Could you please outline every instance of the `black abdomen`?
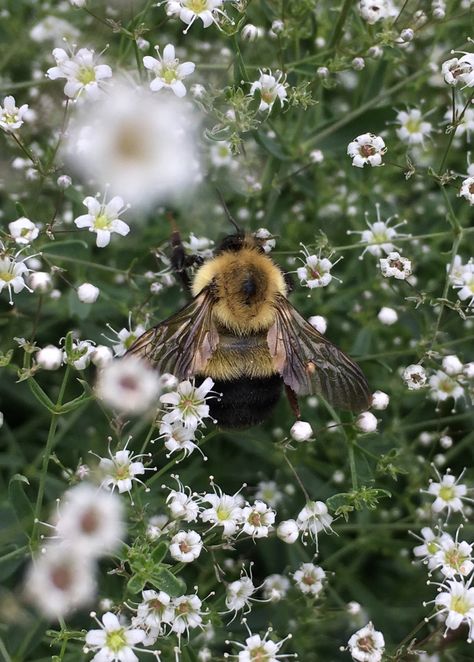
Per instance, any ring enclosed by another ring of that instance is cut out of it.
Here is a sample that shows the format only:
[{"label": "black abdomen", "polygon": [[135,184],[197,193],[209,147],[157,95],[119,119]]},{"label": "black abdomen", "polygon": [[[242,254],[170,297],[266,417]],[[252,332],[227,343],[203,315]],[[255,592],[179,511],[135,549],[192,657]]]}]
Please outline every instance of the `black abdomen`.
[{"label": "black abdomen", "polygon": [[[243,377],[228,381],[216,380],[212,391],[223,394],[221,398],[216,398],[209,401],[211,416],[216,419],[218,425],[223,428],[245,428],[259,424],[267,418],[279,400],[283,383],[281,375],[276,374],[268,377],[258,378]],[[198,380],[203,381],[204,377]]]}]

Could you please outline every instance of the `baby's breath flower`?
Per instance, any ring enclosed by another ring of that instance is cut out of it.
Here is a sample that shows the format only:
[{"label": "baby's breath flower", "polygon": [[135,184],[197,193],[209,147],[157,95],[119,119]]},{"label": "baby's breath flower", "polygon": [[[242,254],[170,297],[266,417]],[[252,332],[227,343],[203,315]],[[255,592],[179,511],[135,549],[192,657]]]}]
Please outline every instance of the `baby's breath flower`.
[{"label": "baby's breath flower", "polygon": [[188,523],[196,521],[199,514],[199,506],[195,498],[198,495],[192,493],[189,487],[184,487],[177,476],[173,475],[172,476],[178,483],[178,490],[171,490],[166,500],[170,512],[173,519],[182,519]]},{"label": "baby's breath flower", "polygon": [[471,588],[471,579],[467,583],[463,580],[454,580],[449,581],[443,585],[434,602],[437,609],[437,613],[442,614],[445,618],[446,632],[449,630],[457,630],[463,622],[469,627],[468,638],[468,642],[471,643],[474,637],[474,588]]},{"label": "baby's breath flower", "polygon": [[288,544],[292,544],[295,543],[299,536],[299,527],[297,522],[293,519],[281,521],[277,528],[277,536],[283,541]]},{"label": "baby's breath flower", "polygon": [[468,487],[460,482],[464,474],[464,470],[457,479],[448,471],[442,476],[436,471],[439,483],[431,480],[427,490],[421,490],[435,497],[435,499],[431,506],[432,511],[437,514],[446,509],[449,517],[452,512],[463,512],[463,500],[472,501],[467,497]]},{"label": "baby's breath flower", "polygon": [[[138,662],[138,658],[133,650],[141,650],[136,647],[136,644],[143,643],[146,635],[144,630],[130,626],[126,626],[121,623],[116,615],[110,612],[106,612],[102,617],[102,623],[96,619],[96,620],[101,629],[89,630],[86,634],[85,640],[86,644],[84,648],[86,652],[92,651],[96,653],[92,661],[99,662],[105,660],[112,662]],[[95,619],[95,612],[90,613]]]},{"label": "baby's breath flower", "polygon": [[8,291],[10,305],[13,305],[12,293],[18,294],[25,288],[31,292],[31,290],[26,283],[25,278],[29,273],[30,271],[26,265],[24,260],[18,260],[17,256],[5,255],[0,255],[0,294],[5,287]]},{"label": "baby's breath flower", "polygon": [[451,376],[459,375],[463,370],[463,364],[456,355],[448,355],[443,358],[442,362],[442,366],[445,373]]},{"label": "baby's breath flower", "polygon": [[370,412],[367,411],[360,413],[355,422],[356,427],[362,432],[367,433],[376,431],[378,423],[377,418]]},{"label": "baby's breath flower", "polygon": [[262,501],[256,500],[252,506],[249,505],[243,508],[242,512],[243,532],[255,538],[267,537],[271,528],[275,521],[275,511]]},{"label": "baby's breath flower", "polygon": [[0,126],[5,132],[10,133],[14,132],[23,125],[25,116],[28,112],[28,105],[24,104],[19,107],[16,106],[16,102],[13,96],[4,97],[3,106],[0,105]]},{"label": "baby's breath flower", "polygon": [[366,164],[374,167],[378,167],[382,165],[382,156],[386,153],[387,149],[382,138],[371,133],[366,133],[360,135],[350,142],[347,148],[347,153],[352,159],[352,165],[361,168]]},{"label": "baby's breath flower", "polygon": [[276,507],[281,501],[283,499],[283,495],[275,481],[260,481],[257,486],[257,490],[255,494],[255,498],[263,501],[268,504],[272,507]]},{"label": "baby's breath flower", "polygon": [[163,625],[172,623],[174,615],[174,610],[171,604],[171,598],[165,591],[145,590],[142,593],[142,602],[138,604],[136,616],[132,617],[132,623],[133,627],[139,627],[147,629],[151,629],[160,631]]},{"label": "baby's breath flower", "polygon": [[202,501],[212,506],[203,510],[200,516],[203,522],[210,522],[213,528],[219,526],[223,526],[223,536],[227,538],[234,535],[237,531],[243,520],[243,513],[242,506],[243,500],[239,493],[232,495],[224,494],[211,480],[211,485],[214,489],[214,493],[207,493],[202,497]]},{"label": "baby's breath flower", "polygon": [[184,97],[186,94],[186,89],[182,81],[183,78],[193,73],[196,65],[192,62],[180,63],[179,59],[175,57],[175,47],[171,44],[167,44],[164,49],[162,57],[159,54],[159,46],[154,47],[158,54],[158,59],[147,55],[143,59],[143,63],[146,69],[150,70],[155,77],[153,79],[150,84],[150,89],[155,92],[165,88],[170,88],[177,97]]},{"label": "baby's breath flower", "polygon": [[264,581],[263,595],[265,599],[269,600],[272,602],[278,602],[284,598],[285,598],[287,593],[290,588],[290,581],[285,575],[277,574],[273,574],[266,577]]},{"label": "baby's breath flower", "polygon": [[201,537],[196,531],[189,530],[191,531],[179,531],[171,540],[169,551],[172,557],[179,562],[189,563],[198,558],[202,550],[203,545]]},{"label": "baby's breath flower", "polygon": [[396,16],[397,12],[391,0],[360,0],[359,5],[359,11],[362,18],[368,23],[372,25],[379,21],[392,16]]},{"label": "baby's breath flower", "polygon": [[325,287],[332,281],[333,277],[330,270],[343,258],[339,258],[336,262],[332,262],[327,258],[322,258],[321,255],[310,254],[307,248],[304,245],[302,251],[304,259],[298,258],[303,262],[303,266],[297,268],[296,272],[301,284],[311,289]]},{"label": "baby's breath flower", "polygon": [[126,448],[122,449],[113,454],[109,451],[110,458],[100,458],[99,469],[104,476],[101,485],[113,491],[116,487],[120,493],[128,492],[130,496],[132,486],[134,481],[143,485],[143,481],[136,477],[144,474],[146,470],[155,471],[155,468],[146,468],[141,460],[144,457],[150,457],[150,455],[136,455]]},{"label": "baby's breath flower", "polygon": [[385,645],[383,634],[375,629],[371,621],[365,626],[352,635],[348,643],[348,647],[353,659],[359,662],[380,662],[384,653]]},{"label": "baby's breath flower", "polygon": [[290,430],[290,434],[292,438],[296,441],[300,442],[307,441],[311,439],[313,435],[313,431],[310,423],[303,421],[298,420],[294,423]]},{"label": "baby's breath flower", "polygon": [[107,204],[105,198],[101,203],[96,197],[88,196],[84,199],[83,204],[88,208],[88,214],[82,215],[76,218],[74,222],[78,228],[88,228],[90,232],[96,232],[96,245],[102,248],[109,244],[112,233],[117,233],[122,236],[126,236],[130,230],[129,226],[118,217],[127,209],[121,197],[117,196],[113,197]]},{"label": "baby's breath flower", "polygon": [[95,389],[98,398],[114,409],[125,414],[137,415],[146,411],[156,403],[160,390],[160,382],[158,373],[142,360],[132,355],[128,355],[108,362],[98,373]]},{"label": "baby's breath flower", "polygon": [[239,642],[226,640],[225,644],[233,644],[242,650],[236,655],[231,655],[224,652],[224,659],[235,658],[240,662],[251,662],[260,660],[263,662],[276,662],[281,659],[292,657],[296,657],[296,655],[288,654],[284,654],[280,655],[279,652],[285,642],[291,638],[291,634],[278,642],[274,642],[268,638],[273,629],[268,629],[263,638],[259,634],[254,635],[247,626],[246,619],[242,619],[247,628],[249,636],[245,639],[245,645]]},{"label": "baby's breath flower", "polygon": [[329,514],[328,509],[325,503],[321,501],[309,501],[299,513],[296,522],[300,531],[305,535],[310,535],[316,544],[316,549],[318,546],[318,533],[322,531],[326,533],[332,532],[331,524],[334,518]]},{"label": "baby's breath flower", "polygon": [[402,256],[397,252],[390,252],[386,258],[381,258],[379,262],[382,275],[387,278],[392,277],[399,280],[406,280],[412,273],[411,261],[409,259]]},{"label": "baby's breath flower", "polygon": [[204,612],[201,610],[202,602],[195,593],[190,595],[184,595],[173,599],[172,604],[174,611],[174,616],[171,625],[171,630],[180,636],[182,634],[198,627],[202,627],[202,616]]},{"label": "baby's breath flower", "polygon": [[456,379],[446,374],[444,371],[439,370],[429,378],[429,386],[431,390],[430,394],[432,399],[438,402],[443,402],[451,397],[455,400],[464,397],[464,388]]},{"label": "baby's breath flower", "polygon": [[25,217],[21,217],[14,221],[9,223],[8,226],[10,234],[18,245],[27,245],[37,238],[39,233],[39,229],[32,221]]},{"label": "baby's breath flower", "polygon": [[38,366],[43,369],[48,370],[57,370],[61,366],[63,358],[63,351],[60,349],[52,345],[48,345],[38,351],[35,356]]},{"label": "baby's breath flower", "polygon": [[167,406],[167,410],[162,419],[164,423],[172,424],[176,422],[181,422],[187,428],[194,430],[199,426],[202,425],[205,418],[209,417],[209,406],[206,401],[211,395],[214,383],[211,378],[207,378],[197,387],[194,382],[187,380],[180,382],[176,390],[165,394],[160,397],[160,402]]},{"label": "baby's breath flower", "polygon": [[96,64],[96,57],[94,51],[84,48],[79,49],[76,54],[69,55],[63,48],[55,48],[52,53],[57,65],[47,70],[47,76],[53,80],[60,78],[65,78],[67,82],[64,88],[65,95],[70,98],[77,98],[83,91],[89,98],[96,99],[101,94],[103,87],[103,81],[111,77],[112,73],[110,66],[103,64]]},{"label": "baby's breath flower", "polygon": [[159,429],[160,434],[159,438],[164,440],[164,444],[170,454],[175,452],[184,451],[185,456],[189,455],[196,449],[200,450],[195,442],[196,436],[196,430],[191,427],[186,427],[182,421],[177,420],[172,423],[162,422]]},{"label": "baby's breath flower", "polygon": [[197,18],[201,19],[204,29],[210,26],[214,23],[218,26],[219,15],[228,18],[221,8],[224,0],[171,0],[166,3],[166,13],[170,16],[177,16],[188,26],[184,31],[185,35]]},{"label": "baby's breath flower", "polygon": [[391,241],[399,237],[406,237],[407,235],[397,232],[397,228],[405,224],[407,221],[402,221],[394,226],[390,226],[391,221],[398,218],[398,215],[390,216],[387,220],[382,221],[380,209],[380,204],[376,202],[376,221],[373,223],[369,222],[367,212],[365,212],[365,219],[368,229],[361,231],[347,231],[347,234],[359,234],[361,237],[360,242],[367,244],[359,259],[362,259],[366,252],[377,257],[382,257],[384,253],[387,254],[393,252],[396,247]]},{"label": "baby's breath flower", "polygon": [[409,390],[418,390],[424,387],[427,381],[427,377],[425,369],[419,364],[411,364],[404,369],[402,375],[405,382]]},{"label": "baby's breath flower", "polygon": [[90,283],[83,283],[78,287],[77,292],[79,300],[83,303],[91,304],[95,302],[99,296],[100,292],[99,288]]},{"label": "baby's breath flower", "polygon": [[298,570],[293,574],[293,578],[297,586],[302,593],[309,594],[315,597],[321,593],[323,589],[323,583],[326,578],[326,574],[322,568],[311,563],[302,563]]},{"label": "baby's breath flower", "polygon": [[276,78],[270,71],[267,74],[260,70],[260,78],[252,83],[250,90],[250,95],[254,95],[258,89],[260,96],[260,100],[259,111],[271,111],[276,100],[278,100],[281,107],[287,100],[287,94],[286,89],[287,85],[281,72]]},{"label": "baby's breath flower", "polygon": [[468,201],[470,205],[474,205],[474,177],[472,176],[463,180],[459,193],[459,196],[462,197]]},{"label": "baby's breath flower", "polygon": [[466,577],[470,574],[474,567],[472,554],[473,546],[465,541],[458,541],[459,528],[454,539],[448,534],[443,534],[440,539],[438,549],[435,553],[432,560],[432,565],[433,569],[440,569],[445,578],[452,579],[457,575],[462,577]]},{"label": "baby's breath flower", "polygon": [[386,326],[390,326],[394,324],[398,320],[398,316],[397,311],[393,309],[388,307],[382,307],[379,312],[377,316],[380,322]]},{"label": "baby's breath flower", "polygon": [[400,127],[396,129],[397,136],[405,143],[409,145],[418,145],[423,144],[425,138],[429,136],[432,130],[432,124],[423,120],[422,114],[420,110],[416,108],[413,108],[407,111],[402,111],[398,112],[396,120]]},{"label": "baby's breath flower", "polygon": [[444,77],[445,82],[450,85],[457,86],[459,82],[462,87],[474,87],[474,54],[470,53],[464,53],[462,57],[458,59],[457,57],[445,61],[442,65],[441,72]]},{"label": "baby's breath flower", "polygon": [[388,407],[390,400],[389,396],[385,393],[379,390],[378,390],[373,393],[371,403],[371,407],[376,410],[384,410]]},{"label": "baby's breath flower", "polygon": [[100,368],[102,368],[106,365],[113,360],[113,354],[112,350],[108,347],[103,345],[99,345],[95,347],[91,356],[91,360],[93,364]]},{"label": "baby's breath flower", "polygon": [[435,566],[434,558],[440,547],[440,542],[441,536],[439,533],[435,533],[430,527],[423,527],[421,530],[421,536],[412,533],[422,544],[414,547],[413,552],[416,557],[421,559],[423,563],[427,564],[429,569],[432,570]]}]

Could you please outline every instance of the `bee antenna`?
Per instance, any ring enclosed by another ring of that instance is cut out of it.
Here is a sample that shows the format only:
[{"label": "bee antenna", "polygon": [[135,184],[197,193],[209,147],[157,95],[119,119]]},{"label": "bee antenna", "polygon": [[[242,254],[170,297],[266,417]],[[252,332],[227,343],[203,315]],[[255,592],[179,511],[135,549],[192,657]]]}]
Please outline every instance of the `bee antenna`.
[{"label": "bee antenna", "polygon": [[178,227],[175,219],[172,213],[173,212],[168,211],[165,215],[167,219],[171,226],[173,232],[178,232]]},{"label": "bee antenna", "polygon": [[224,198],[221,192],[218,188],[215,188],[216,192],[219,198],[225,213],[229,221],[235,228],[239,234],[243,234],[243,230],[239,227],[237,223],[230,213]]}]

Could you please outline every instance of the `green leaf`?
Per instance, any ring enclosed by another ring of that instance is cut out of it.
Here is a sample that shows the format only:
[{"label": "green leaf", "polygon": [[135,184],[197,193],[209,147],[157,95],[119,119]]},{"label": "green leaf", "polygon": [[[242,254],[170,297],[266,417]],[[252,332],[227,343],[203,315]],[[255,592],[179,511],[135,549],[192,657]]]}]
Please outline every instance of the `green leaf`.
[{"label": "green leaf", "polygon": [[55,405],[50,399],[42,388],[37,382],[34,378],[30,377],[27,382],[31,391],[37,400],[46,408],[52,413],[56,413],[55,410]]},{"label": "green leaf", "polygon": [[4,367],[8,366],[11,361],[13,354],[13,349],[10,349],[4,354],[0,352],[0,367]]},{"label": "green leaf", "polygon": [[175,576],[168,569],[161,567],[154,571],[149,580],[151,584],[159,590],[162,590],[171,596],[174,597],[181,595],[186,591],[186,587],[183,581]]},{"label": "green leaf", "polygon": [[32,504],[26,494],[24,487],[30,484],[26,476],[20,474],[16,474],[10,479],[8,491],[10,503],[21,526],[25,533],[29,531],[32,524],[34,513]]},{"label": "green leaf", "polygon": [[77,257],[78,249],[88,249],[88,245],[85,241],[77,239],[54,241],[42,247],[42,252],[51,255],[66,256]]},{"label": "green leaf", "polygon": [[153,551],[152,554],[152,558],[155,563],[158,564],[164,559],[168,550],[168,546],[166,542],[162,541],[156,547]]},{"label": "green leaf", "polygon": [[135,595],[136,594],[140,593],[143,589],[146,583],[146,579],[143,575],[135,574],[130,579],[127,584],[127,591]]}]

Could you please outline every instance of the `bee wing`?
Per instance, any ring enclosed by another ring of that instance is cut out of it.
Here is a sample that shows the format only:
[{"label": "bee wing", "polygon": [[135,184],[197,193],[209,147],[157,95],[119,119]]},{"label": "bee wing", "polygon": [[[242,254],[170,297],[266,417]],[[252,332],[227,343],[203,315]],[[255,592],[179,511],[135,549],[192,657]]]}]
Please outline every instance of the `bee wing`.
[{"label": "bee wing", "polygon": [[162,373],[169,372],[182,381],[204,370],[206,363],[216,348],[219,341],[218,333],[212,320],[212,309],[214,298],[208,287],[200,293],[187,305],[175,314],[147,331],[138,338],[128,351],[128,354],[137,356],[142,358]]},{"label": "bee wing", "polygon": [[343,352],[326,339],[303,318],[284,296],[279,296],[275,306],[276,320],[268,332],[267,341],[275,368],[282,376],[284,381],[297,395],[320,394],[331,404],[339,408],[357,411],[369,409],[371,396],[366,379],[360,368]]}]

